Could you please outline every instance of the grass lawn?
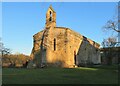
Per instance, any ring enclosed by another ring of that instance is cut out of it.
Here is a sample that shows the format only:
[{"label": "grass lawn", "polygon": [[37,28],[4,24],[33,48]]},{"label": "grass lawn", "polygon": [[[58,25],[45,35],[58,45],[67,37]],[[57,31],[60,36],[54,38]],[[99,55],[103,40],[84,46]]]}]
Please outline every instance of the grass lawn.
[{"label": "grass lawn", "polygon": [[118,75],[117,66],[101,66],[99,67],[95,67],[91,68],[81,67],[68,69],[64,68],[49,68],[37,69],[33,69],[17,68],[3,68],[2,72],[3,72],[2,78],[3,84],[118,84]]}]

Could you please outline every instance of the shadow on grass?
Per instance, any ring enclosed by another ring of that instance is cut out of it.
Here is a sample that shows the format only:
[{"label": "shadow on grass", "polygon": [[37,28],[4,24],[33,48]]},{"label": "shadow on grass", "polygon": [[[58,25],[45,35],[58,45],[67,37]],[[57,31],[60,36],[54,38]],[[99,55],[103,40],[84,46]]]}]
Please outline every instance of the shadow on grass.
[{"label": "shadow on grass", "polygon": [[118,70],[118,65],[116,64],[114,65],[95,65],[88,68],[92,68],[101,69],[112,70]]},{"label": "shadow on grass", "polygon": [[[114,68],[105,67],[107,68],[100,66],[102,67],[91,67],[93,68],[87,67],[70,68],[49,68],[37,69],[33,69],[17,68],[19,69],[15,68],[4,68],[3,71],[3,84],[117,84],[118,82],[118,76],[117,72],[114,71]],[[13,75],[10,74],[17,74],[15,75],[11,76]]]}]

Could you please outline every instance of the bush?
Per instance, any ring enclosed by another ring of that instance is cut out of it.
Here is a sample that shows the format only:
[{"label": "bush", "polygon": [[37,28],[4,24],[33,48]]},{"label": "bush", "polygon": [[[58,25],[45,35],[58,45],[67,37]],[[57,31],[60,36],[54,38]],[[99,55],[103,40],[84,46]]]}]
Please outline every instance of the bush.
[{"label": "bush", "polygon": [[2,66],[5,67],[5,66],[8,67],[18,67],[16,66],[22,67],[26,62],[30,60],[30,56],[29,56],[22,54],[11,54],[9,55],[4,55],[2,59]]}]

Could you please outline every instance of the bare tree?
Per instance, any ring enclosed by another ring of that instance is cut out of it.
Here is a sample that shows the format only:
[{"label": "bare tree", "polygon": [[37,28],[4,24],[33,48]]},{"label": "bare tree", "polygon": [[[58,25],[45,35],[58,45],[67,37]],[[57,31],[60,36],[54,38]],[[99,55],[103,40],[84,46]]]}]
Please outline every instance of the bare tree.
[{"label": "bare tree", "polygon": [[104,30],[112,30],[116,32],[120,33],[120,30],[118,28],[118,21],[108,20],[107,22],[103,27]]},{"label": "bare tree", "polygon": [[105,47],[115,47],[115,46],[117,42],[117,41],[116,37],[108,37],[107,39],[103,39],[102,46]]},{"label": "bare tree", "polygon": [[[119,11],[120,7],[117,5],[116,4],[115,11],[115,16],[111,19],[107,21],[105,25],[104,25],[102,29],[104,30],[102,31],[107,31],[108,32],[109,31],[112,36],[115,36],[116,34],[116,38],[114,37],[110,38],[112,37],[108,37],[107,39],[103,39],[102,45],[105,45],[103,44],[105,43],[109,45],[105,47],[107,47],[116,46],[114,45],[119,46],[120,44],[120,31],[118,23],[119,25],[120,21],[120,18],[119,20],[120,16],[118,15],[120,11],[120,9]],[[118,37],[118,41],[117,39]],[[111,33],[111,31],[112,31],[112,32]],[[107,42],[106,43],[106,41],[107,41]],[[113,42],[112,43],[112,41],[113,41]],[[115,42],[116,42],[116,43],[115,44]],[[103,47],[104,47],[105,46],[103,46]]]},{"label": "bare tree", "polygon": [[118,15],[120,11],[120,6],[118,5],[116,5],[114,10],[116,11],[114,11],[115,13],[112,19],[108,20],[104,26],[103,27],[104,30],[108,30],[109,31],[110,30],[120,33],[120,29],[118,29],[118,23],[120,22],[119,17],[120,19],[120,16]]},{"label": "bare tree", "polygon": [[11,50],[9,48],[5,48],[3,43],[1,42],[1,38],[0,41],[0,54],[3,58],[3,56],[11,53]]},{"label": "bare tree", "polygon": [[[2,65],[3,61],[9,61],[11,63],[10,57],[9,59],[7,56],[8,55],[12,52],[11,51],[9,48],[4,47],[4,45],[2,41],[1,42],[1,37],[0,40],[0,65]],[[2,61],[2,62],[1,63],[1,61]]]}]

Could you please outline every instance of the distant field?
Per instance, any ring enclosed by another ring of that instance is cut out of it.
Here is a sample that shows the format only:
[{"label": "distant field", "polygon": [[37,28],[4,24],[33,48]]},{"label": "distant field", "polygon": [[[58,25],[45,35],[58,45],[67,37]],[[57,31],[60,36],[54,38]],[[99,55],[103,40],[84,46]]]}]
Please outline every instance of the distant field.
[{"label": "distant field", "polygon": [[118,82],[118,75],[117,66],[99,66],[101,67],[87,68],[83,67],[67,69],[63,68],[50,68],[36,69],[32,69],[16,68],[3,68],[3,73],[2,78],[3,84],[117,84]]}]

